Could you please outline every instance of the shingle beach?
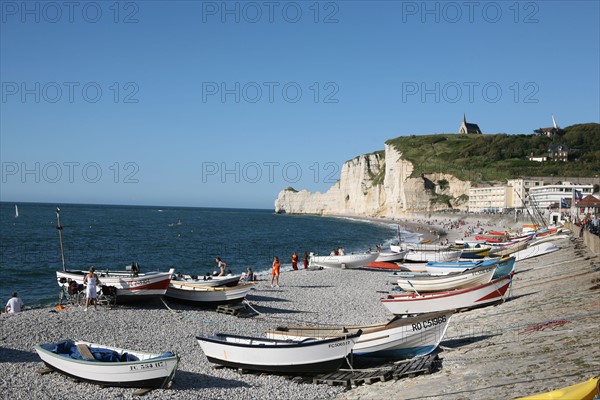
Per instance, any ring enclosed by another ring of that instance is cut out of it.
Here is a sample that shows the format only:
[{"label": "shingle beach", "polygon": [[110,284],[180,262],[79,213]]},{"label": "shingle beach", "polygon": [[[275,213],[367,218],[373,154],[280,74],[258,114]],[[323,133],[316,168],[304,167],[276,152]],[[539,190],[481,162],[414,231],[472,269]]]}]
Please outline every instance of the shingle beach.
[{"label": "shingle beach", "polygon": [[[579,238],[571,237],[555,241],[559,251],[517,263],[517,272],[513,280],[510,300],[500,305],[460,313],[453,316],[439,352],[442,367],[433,374],[354,387],[350,390],[337,386],[294,383],[285,377],[265,374],[241,374],[229,368],[218,369],[208,362],[195,339],[195,335],[210,335],[218,331],[263,337],[267,329],[289,324],[360,324],[386,321],[393,317],[378,301],[392,288],[389,272],[362,270],[301,270],[282,273],[280,288],[272,288],[266,276],[262,276],[246,299],[261,314],[250,318],[240,318],[215,312],[214,308],[196,308],[168,302],[169,309],[161,302],[84,311],[82,307],[69,307],[60,311],[50,308],[31,309],[15,315],[0,314],[0,398],[21,399],[98,399],[133,398],[134,389],[106,388],[86,383],[78,383],[57,373],[39,374],[44,365],[33,349],[34,345],[70,338],[125,348],[155,352],[173,351],[180,354],[181,360],[175,381],[170,389],[156,389],[143,397],[149,399],[450,399],[506,399],[546,391],[580,382],[600,373],[600,259],[587,248]],[[448,230],[448,240],[461,239],[463,230]],[[499,222],[490,227],[503,228]]]}]

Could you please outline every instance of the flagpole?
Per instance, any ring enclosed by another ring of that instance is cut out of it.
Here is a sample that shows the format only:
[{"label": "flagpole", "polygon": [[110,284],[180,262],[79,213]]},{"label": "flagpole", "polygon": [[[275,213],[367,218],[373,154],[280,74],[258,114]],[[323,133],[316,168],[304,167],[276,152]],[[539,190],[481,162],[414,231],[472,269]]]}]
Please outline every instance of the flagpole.
[{"label": "flagpole", "polygon": [[57,206],[56,210],[57,220],[57,229],[59,233],[59,239],[61,251],[61,254],[63,271],[64,273],[66,271],[65,264],[64,250],[62,240],[62,227],[60,223],[60,219],[59,212],[60,214],[60,210]]}]

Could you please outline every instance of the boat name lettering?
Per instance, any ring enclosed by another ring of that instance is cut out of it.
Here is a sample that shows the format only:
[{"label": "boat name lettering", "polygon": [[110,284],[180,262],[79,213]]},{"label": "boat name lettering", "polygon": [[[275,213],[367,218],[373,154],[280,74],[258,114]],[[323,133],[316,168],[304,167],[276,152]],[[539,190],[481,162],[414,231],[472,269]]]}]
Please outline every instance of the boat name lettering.
[{"label": "boat name lettering", "polygon": [[489,272],[489,269],[484,269],[486,270],[473,271],[472,274],[474,276],[487,273]]},{"label": "boat name lettering", "polygon": [[430,328],[434,326],[442,324],[446,322],[446,317],[447,316],[443,315],[439,317],[435,317],[427,320],[417,322],[412,324],[412,327],[413,331],[418,331],[424,329]]},{"label": "boat name lettering", "polygon": [[332,348],[341,346],[345,346],[350,344],[349,340],[344,342],[340,342],[329,344],[329,347]]},{"label": "boat name lettering", "polygon": [[144,370],[156,368],[164,368],[166,365],[165,361],[160,361],[158,362],[148,363],[133,365],[130,366],[130,370]]},{"label": "boat name lettering", "polygon": [[150,280],[148,279],[144,279],[146,280],[141,280],[133,281],[129,282],[129,286],[140,286],[150,284]]}]

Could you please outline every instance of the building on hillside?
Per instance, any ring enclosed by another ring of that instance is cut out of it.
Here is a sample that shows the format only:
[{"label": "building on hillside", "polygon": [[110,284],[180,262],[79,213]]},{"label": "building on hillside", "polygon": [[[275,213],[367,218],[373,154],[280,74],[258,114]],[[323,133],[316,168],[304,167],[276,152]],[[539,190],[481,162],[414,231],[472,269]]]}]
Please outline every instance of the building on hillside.
[{"label": "building on hillside", "polygon": [[593,184],[585,185],[575,184],[568,182],[562,182],[564,183],[532,187],[529,191],[529,203],[540,209],[546,209],[555,204],[560,204],[562,199],[567,198],[572,199],[574,192],[577,196],[579,193],[582,198],[593,193]]},{"label": "building on hillside", "polygon": [[473,123],[467,123],[465,114],[463,114],[463,119],[458,133],[461,134],[482,134],[482,133],[478,125]]},{"label": "building on hillside", "polygon": [[553,127],[540,128],[534,131],[538,136],[547,136],[551,137],[556,135],[560,133],[561,131],[556,122],[553,115],[552,116]]},{"label": "building on hillside", "polygon": [[568,160],[569,150],[567,145],[563,144],[559,144],[555,145],[550,145],[548,149],[548,155],[547,159],[550,161],[554,161],[567,162]]},{"label": "building on hillside", "polygon": [[528,155],[528,160],[531,161],[539,162],[543,162],[547,161],[548,157],[546,155],[538,156],[534,156],[532,152],[529,157]]}]

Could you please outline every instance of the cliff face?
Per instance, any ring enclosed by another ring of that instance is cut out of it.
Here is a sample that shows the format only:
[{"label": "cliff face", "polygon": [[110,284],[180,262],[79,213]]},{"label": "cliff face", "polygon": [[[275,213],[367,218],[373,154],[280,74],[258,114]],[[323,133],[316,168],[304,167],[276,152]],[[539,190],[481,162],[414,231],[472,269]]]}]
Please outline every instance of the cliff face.
[{"label": "cliff face", "polygon": [[430,174],[416,178],[409,178],[414,168],[411,163],[403,159],[401,154],[392,146],[386,144],[384,153],[361,155],[343,164],[340,180],[324,193],[312,193],[306,190],[297,192],[286,190],[280,192],[275,202],[275,212],[333,215],[349,215],[395,217],[413,211],[426,211],[448,208],[448,201],[455,208],[463,209],[467,202],[463,206],[456,200],[460,195],[467,194],[471,183],[459,180],[448,174]]}]

